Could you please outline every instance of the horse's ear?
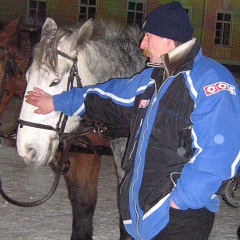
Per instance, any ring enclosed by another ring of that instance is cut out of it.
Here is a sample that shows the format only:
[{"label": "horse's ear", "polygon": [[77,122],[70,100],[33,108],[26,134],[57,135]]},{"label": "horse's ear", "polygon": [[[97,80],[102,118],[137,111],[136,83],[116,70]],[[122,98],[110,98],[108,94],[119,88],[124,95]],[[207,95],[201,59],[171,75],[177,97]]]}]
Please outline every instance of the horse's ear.
[{"label": "horse's ear", "polygon": [[20,31],[21,24],[22,20],[21,18],[17,18],[17,19],[7,25],[1,30],[0,31],[0,41],[2,46],[4,46],[8,44],[6,43],[13,41],[11,40],[16,39]]},{"label": "horse's ear", "polygon": [[84,23],[80,28],[76,30],[74,34],[74,38],[76,40],[77,38],[76,45],[79,46],[85,46],[86,44],[89,40],[92,35],[94,27],[94,19],[90,19]]},{"label": "horse's ear", "polygon": [[54,30],[58,28],[57,25],[53,19],[49,18],[48,17],[43,25],[42,30],[42,34],[43,36],[46,32]]}]

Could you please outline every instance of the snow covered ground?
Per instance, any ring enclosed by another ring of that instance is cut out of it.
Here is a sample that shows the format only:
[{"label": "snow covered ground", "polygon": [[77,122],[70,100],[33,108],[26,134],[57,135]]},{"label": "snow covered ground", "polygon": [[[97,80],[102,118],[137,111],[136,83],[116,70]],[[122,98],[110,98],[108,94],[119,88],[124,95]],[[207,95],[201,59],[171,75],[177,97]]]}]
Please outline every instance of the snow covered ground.
[{"label": "snow covered ground", "polygon": [[[70,239],[72,217],[70,204],[67,195],[67,191],[63,178],[61,178],[59,186],[55,194],[45,203],[37,207],[27,208],[16,207],[8,203],[0,196],[0,240],[65,240]],[[3,184],[3,188],[7,193],[13,197],[24,201],[35,200],[44,194],[50,187],[54,175],[48,167],[35,167],[26,165],[18,156],[15,148],[9,148],[0,147],[0,174]],[[94,218],[94,239],[99,240],[115,240],[119,239],[117,202],[116,189],[117,185],[113,160],[111,157],[103,156],[98,188],[99,194],[97,206]],[[236,233],[237,228],[240,223],[240,209],[235,209],[231,208],[222,202],[220,211],[217,215],[213,231],[209,240],[237,240]],[[240,188],[237,193],[236,200],[240,201]]]}]

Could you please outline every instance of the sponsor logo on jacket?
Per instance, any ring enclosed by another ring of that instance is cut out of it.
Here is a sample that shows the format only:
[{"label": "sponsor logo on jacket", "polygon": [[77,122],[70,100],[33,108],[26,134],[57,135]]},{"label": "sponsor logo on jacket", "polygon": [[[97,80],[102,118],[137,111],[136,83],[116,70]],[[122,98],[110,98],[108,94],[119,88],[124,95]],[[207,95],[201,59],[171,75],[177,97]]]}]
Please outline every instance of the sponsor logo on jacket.
[{"label": "sponsor logo on jacket", "polygon": [[232,85],[225,82],[219,82],[212,84],[204,87],[204,89],[206,96],[211,96],[209,95],[215,94],[221,91],[225,90],[230,92],[231,94],[236,95],[235,86]]},{"label": "sponsor logo on jacket", "polygon": [[140,100],[139,104],[139,108],[145,108],[149,105],[149,101],[151,100],[147,100],[141,99],[143,100]]}]

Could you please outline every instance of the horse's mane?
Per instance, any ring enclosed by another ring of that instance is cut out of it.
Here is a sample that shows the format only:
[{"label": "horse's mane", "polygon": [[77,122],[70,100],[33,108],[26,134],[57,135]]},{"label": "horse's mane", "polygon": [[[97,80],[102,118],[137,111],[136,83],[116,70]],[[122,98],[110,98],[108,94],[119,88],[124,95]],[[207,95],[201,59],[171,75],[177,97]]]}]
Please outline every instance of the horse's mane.
[{"label": "horse's mane", "polygon": [[84,50],[86,56],[85,60],[90,72],[95,76],[103,81],[110,79],[108,78],[125,77],[129,77],[138,72],[142,70],[145,65],[146,59],[142,54],[139,45],[143,34],[138,27],[134,27],[129,25],[124,25],[114,22],[104,22],[100,21],[95,24],[93,34],[90,39]]},{"label": "horse's mane", "polygon": [[[110,22],[106,22],[102,20],[94,21],[94,27],[93,32],[89,40],[83,44],[80,39],[76,39],[76,45],[75,47],[78,53],[85,56],[84,58],[85,64],[93,75],[102,81],[106,81],[110,78],[117,77],[129,77],[143,69],[146,60],[139,47],[139,42],[142,36],[142,33],[138,27],[120,24],[112,21]],[[74,31],[82,26],[74,26],[72,27],[64,27],[48,32],[46,36],[44,34],[41,36],[41,40],[36,46],[34,50],[34,60],[36,61],[38,68],[41,68],[44,63],[51,71],[55,71],[57,66],[57,46],[63,37],[75,38]]]},{"label": "horse's mane", "polygon": [[37,68],[39,69],[43,67],[42,65],[46,65],[51,71],[55,72],[57,67],[57,55],[58,57],[57,50],[57,44],[58,46],[60,40],[65,36],[69,36],[73,33],[73,29],[67,28],[69,29],[60,28],[50,31],[48,31],[46,35],[42,34],[41,39],[35,46],[33,50],[33,57],[37,64]]}]

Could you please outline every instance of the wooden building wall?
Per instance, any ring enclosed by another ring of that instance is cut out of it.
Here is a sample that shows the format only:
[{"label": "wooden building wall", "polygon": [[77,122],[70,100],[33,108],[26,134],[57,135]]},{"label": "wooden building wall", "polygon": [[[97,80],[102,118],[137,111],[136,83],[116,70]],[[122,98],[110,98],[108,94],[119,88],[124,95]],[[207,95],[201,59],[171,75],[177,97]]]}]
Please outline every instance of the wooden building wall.
[{"label": "wooden building wall", "polygon": [[[212,57],[218,61],[227,64],[240,65],[240,1],[231,1],[228,7],[224,9],[224,0],[218,1],[208,1],[206,4],[206,10],[204,18],[204,26],[202,46],[206,55]],[[231,34],[232,34],[231,39],[231,45],[227,46],[214,45],[215,28],[215,22],[217,11],[226,11],[224,10],[234,12],[233,18],[234,17]]]},{"label": "wooden building wall", "polygon": [[48,13],[48,17],[54,19],[59,26],[64,25],[73,24],[77,22],[78,22],[78,0],[69,0],[65,1],[63,0],[56,0],[52,1],[50,0],[49,3]]},{"label": "wooden building wall", "polygon": [[126,17],[127,1],[123,0],[114,0],[116,1],[108,0],[101,0],[98,11],[98,17],[100,17],[106,20],[110,19],[114,19],[118,21],[125,22],[126,22]]},{"label": "wooden building wall", "polygon": [[0,0],[0,23],[3,25],[7,24],[20,17],[22,17],[24,21],[27,13],[27,0]]}]

